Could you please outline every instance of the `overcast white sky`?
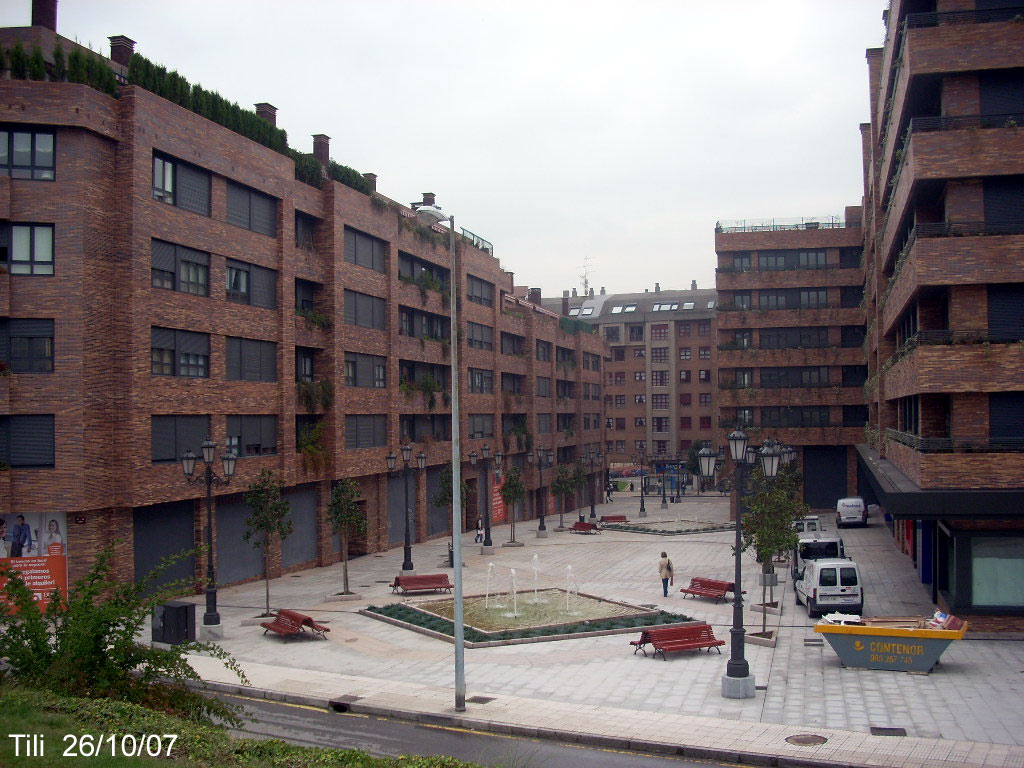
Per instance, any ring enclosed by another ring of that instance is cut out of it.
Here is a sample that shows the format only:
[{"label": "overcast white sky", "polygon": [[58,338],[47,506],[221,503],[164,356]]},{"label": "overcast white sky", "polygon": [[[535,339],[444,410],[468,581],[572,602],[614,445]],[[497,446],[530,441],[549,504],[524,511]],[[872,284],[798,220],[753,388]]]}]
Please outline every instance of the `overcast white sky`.
[{"label": "overcast white sky", "polygon": [[[585,263],[593,286],[615,292],[641,291],[659,281],[663,288],[713,287],[715,220],[838,215],[862,197],[859,124],[868,120],[866,48],[882,45],[884,0],[515,0],[354,0],[285,2],[266,0],[59,0],[57,32],[109,55],[107,36],[123,34],[137,41],[136,51],[246,107],[264,100],[278,107],[278,122],[296,149],[311,151],[313,133],[329,134],[333,159],[363,172],[376,172],[379,192],[407,204],[429,190],[460,225],[491,241],[504,268],[516,272],[516,283],[542,287],[547,297],[581,285]],[[5,0],[0,7],[0,26],[22,26],[30,23],[30,0]]]}]

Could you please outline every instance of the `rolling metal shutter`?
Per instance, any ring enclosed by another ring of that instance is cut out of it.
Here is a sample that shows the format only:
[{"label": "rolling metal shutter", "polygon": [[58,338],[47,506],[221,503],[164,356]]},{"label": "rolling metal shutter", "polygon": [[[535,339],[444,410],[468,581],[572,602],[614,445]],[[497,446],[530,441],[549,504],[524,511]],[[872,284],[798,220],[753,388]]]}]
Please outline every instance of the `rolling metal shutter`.
[{"label": "rolling metal shutter", "polygon": [[152,258],[152,267],[163,271],[176,272],[175,246],[170,243],[154,239],[151,246]]},{"label": "rolling metal shutter", "polygon": [[281,544],[281,560],[284,567],[315,561],[317,556],[317,494],[315,485],[307,485],[284,491],[283,497],[290,507],[290,518],[294,530]]},{"label": "rolling metal shutter", "polygon": [[54,414],[39,414],[37,415],[18,415],[10,416],[8,422],[8,443],[9,463],[11,467],[54,467]]},{"label": "rolling metal shutter", "polygon": [[1020,392],[989,393],[989,418],[990,438],[994,441],[1012,439],[1020,447],[1024,433],[1024,393]]},{"label": "rolling metal shutter", "polygon": [[847,496],[847,483],[846,446],[805,446],[803,450],[803,473],[806,480],[804,486],[804,501],[813,509],[827,509],[834,510],[837,500]]},{"label": "rolling metal shutter", "polygon": [[233,225],[249,229],[250,221],[249,190],[236,184],[227,182],[227,221]]},{"label": "rolling metal shutter", "polygon": [[[180,501],[133,508],[133,542],[135,583],[139,582],[148,574],[159,566],[164,559],[195,548],[195,502],[191,499]],[[195,555],[193,554],[178,561],[171,566],[161,571],[152,584],[150,592],[178,580],[193,581],[195,574]]]},{"label": "rolling metal shutter", "polygon": [[175,416],[175,446],[177,454],[176,459],[190,449],[197,457],[202,455],[201,446],[204,440],[210,435],[209,416]]},{"label": "rolling metal shutter", "polygon": [[217,498],[215,511],[216,527],[216,571],[218,584],[226,584],[260,576],[263,572],[263,559],[262,550],[244,539],[245,521],[251,510],[240,493]]},{"label": "rolling metal shutter", "polygon": [[250,191],[250,210],[251,214],[250,223],[250,230],[274,237],[277,231],[276,223],[277,215],[277,201],[273,198],[256,191]]},{"label": "rolling metal shutter", "polygon": [[277,287],[277,271],[255,265],[251,265],[249,269],[250,273],[250,303],[255,306],[274,309],[277,305],[276,299]]},{"label": "rolling metal shutter", "polygon": [[439,492],[441,487],[441,481],[442,467],[433,467],[426,470],[427,522],[427,535],[431,537],[446,533],[450,530],[451,522],[451,508],[447,506],[439,506],[434,504],[433,500]]},{"label": "rolling metal shutter", "polygon": [[[404,544],[405,526],[405,479],[399,471],[395,476],[389,477],[387,490],[388,494],[387,504],[388,522],[388,543],[390,547]],[[409,501],[411,507],[414,503],[415,493],[415,476],[409,478]],[[410,533],[411,541],[415,542],[415,527],[413,518],[410,514]]]},{"label": "rolling metal shutter", "polygon": [[985,222],[989,224],[1002,222],[1018,224],[1024,220],[1024,176],[1006,176],[1004,177],[990,177],[983,180]]},{"label": "rolling metal shutter", "polygon": [[242,339],[235,337],[227,337],[226,342],[227,372],[227,378],[231,380],[241,380]]},{"label": "rolling metal shutter", "polygon": [[151,458],[152,462],[171,461],[176,461],[178,457],[175,451],[175,416],[159,416],[153,415],[151,419]]},{"label": "rolling metal shutter", "polygon": [[994,340],[1014,341],[1024,337],[1024,284],[991,284],[987,286],[988,292],[988,327],[990,337]]},{"label": "rolling metal shutter", "polygon": [[210,216],[210,174],[203,170],[181,162],[176,162],[177,178],[177,189],[176,202],[178,207],[207,216]]}]

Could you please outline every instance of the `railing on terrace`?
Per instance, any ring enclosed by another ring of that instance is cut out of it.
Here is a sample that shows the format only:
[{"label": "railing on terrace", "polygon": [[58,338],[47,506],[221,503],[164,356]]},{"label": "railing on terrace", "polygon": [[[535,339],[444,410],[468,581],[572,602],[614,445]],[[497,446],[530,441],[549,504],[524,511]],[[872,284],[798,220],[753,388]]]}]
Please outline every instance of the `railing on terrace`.
[{"label": "railing on terrace", "polygon": [[967,331],[941,330],[923,330],[910,337],[902,343],[882,366],[883,371],[887,370],[920,346],[963,345],[980,345],[1021,343],[1024,338],[1024,332],[1013,333],[1005,332],[991,332],[987,330]]},{"label": "railing on terrace", "polygon": [[1019,452],[1024,451],[1024,437],[1006,438],[992,438],[976,440],[953,438],[927,438],[889,428],[885,428],[885,438],[909,447],[923,453],[976,452]]},{"label": "railing on terrace", "polygon": [[964,24],[975,24],[1024,20],[1024,4],[1007,8],[946,12],[916,13],[908,14],[900,28],[895,46],[893,62],[886,87],[887,100],[883,110],[879,142],[879,147],[884,147],[890,126],[890,121],[895,93],[895,85],[904,61],[905,42],[908,29]]},{"label": "railing on terrace", "polygon": [[[1000,236],[1024,234],[1024,220],[1009,220],[990,222],[946,222],[920,223],[911,228],[899,249],[896,258],[897,262],[906,257],[918,237],[960,237],[983,236]],[[894,269],[894,274],[889,277],[891,283],[898,274],[898,270]]]},{"label": "railing on terrace", "polygon": [[472,244],[479,249],[484,251],[493,256],[494,252],[492,243],[480,237],[474,233],[464,228],[461,228],[462,236],[471,241]]},{"label": "railing on terrace", "polygon": [[784,218],[773,219],[716,221],[715,233],[738,232],[766,232],[800,230],[833,229],[841,229],[846,227],[846,222],[840,217],[830,216],[822,217]]},{"label": "railing on terrace", "polygon": [[749,343],[735,342],[725,342],[719,344],[716,348],[720,351],[731,351],[747,349],[752,349],[753,345]]}]

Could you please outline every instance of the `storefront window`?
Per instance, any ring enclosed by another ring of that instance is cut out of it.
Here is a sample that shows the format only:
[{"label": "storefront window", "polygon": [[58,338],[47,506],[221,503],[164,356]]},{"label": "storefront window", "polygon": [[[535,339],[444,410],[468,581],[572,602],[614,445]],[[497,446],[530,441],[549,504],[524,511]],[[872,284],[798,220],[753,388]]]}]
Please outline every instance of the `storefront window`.
[{"label": "storefront window", "polygon": [[975,606],[1024,606],[1024,537],[990,537],[974,536],[971,541],[972,563],[972,601]]}]

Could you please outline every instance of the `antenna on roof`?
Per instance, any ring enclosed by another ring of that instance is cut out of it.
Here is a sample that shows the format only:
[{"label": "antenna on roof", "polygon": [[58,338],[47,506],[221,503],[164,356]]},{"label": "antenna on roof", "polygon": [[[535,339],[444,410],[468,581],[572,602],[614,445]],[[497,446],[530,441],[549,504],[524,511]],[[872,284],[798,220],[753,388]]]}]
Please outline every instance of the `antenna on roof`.
[{"label": "antenna on roof", "polygon": [[591,256],[585,255],[583,261],[582,270],[579,276],[580,276],[582,282],[583,294],[585,297],[590,295],[590,283],[589,278],[591,271]]}]

